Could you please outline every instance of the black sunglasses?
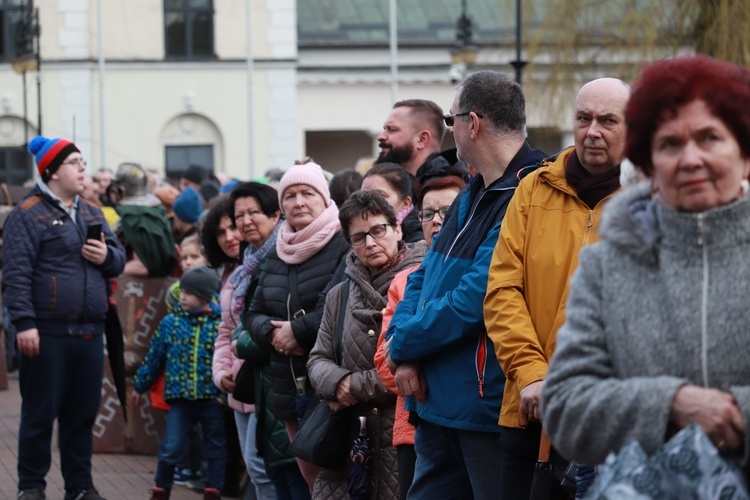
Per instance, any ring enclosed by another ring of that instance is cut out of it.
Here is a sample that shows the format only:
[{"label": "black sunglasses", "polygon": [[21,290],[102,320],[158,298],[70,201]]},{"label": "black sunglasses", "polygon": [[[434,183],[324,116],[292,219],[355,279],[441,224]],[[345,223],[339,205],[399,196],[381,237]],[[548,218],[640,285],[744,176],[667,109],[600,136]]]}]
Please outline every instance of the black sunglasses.
[{"label": "black sunglasses", "polygon": [[[453,127],[455,122],[454,117],[467,116],[472,112],[468,111],[470,112],[465,112],[453,114],[448,114],[442,116],[447,127]],[[475,113],[480,119],[483,118],[483,115],[479,113]]]}]

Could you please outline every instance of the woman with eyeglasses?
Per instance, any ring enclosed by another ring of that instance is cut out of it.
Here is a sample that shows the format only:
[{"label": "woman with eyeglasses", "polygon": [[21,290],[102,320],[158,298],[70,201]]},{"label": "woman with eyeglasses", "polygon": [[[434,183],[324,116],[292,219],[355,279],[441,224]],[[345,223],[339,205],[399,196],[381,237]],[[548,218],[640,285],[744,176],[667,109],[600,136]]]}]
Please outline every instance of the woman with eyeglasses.
[{"label": "woman with eyeglasses", "polygon": [[[358,415],[366,416],[367,434],[373,454],[369,467],[373,499],[399,498],[396,451],[392,444],[392,436],[396,397],[381,381],[374,366],[374,358],[389,287],[395,275],[401,271],[418,265],[426,252],[428,245],[424,242],[405,244],[395,213],[379,191],[361,191],[354,192],[341,208],[339,217],[344,235],[352,250],[346,260],[346,280],[335,287],[327,294],[325,309],[316,344],[311,352],[308,367],[311,382],[317,393],[335,411],[355,405]],[[347,470],[332,471],[322,470],[313,492],[313,498],[345,498],[347,493]],[[348,297],[344,313],[340,359],[338,365],[333,341],[339,319],[341,295],[344,287],[348,287]]]},{"label": "woman with eyeglasses", "polygon": [[[419,266],[415,266],[402,271],[395,276],[388,291],[388,303],[384,313],[382,325],[375,357],[375,364],[378,374],[386,387],[397,395],[396,411],[393,429],[393,444],[396,448],[398,462],[400,497],[405,499],[413,478],[416,459],[414,447],[414,426],[409,421],[409,413],[405,408],[404,392],[400,390],[393,375],[387,365],[383,350],[385,335],[396,307],[403,297],[408,277]],[[452,175],[432,178],[423,184],[420,195],[418,216],[421,223],[428,247],[432,246],[433,240],[439,231],[453,201],[466,184],[462,178]],[[421,372],[418,366],[406,364],[401,367],[402,372],[411,374],[411,380],[419,386]]]},{"label": "woman with eyeglasses", "polygon": [[432,240],[439,231],[446,217],[449,208],[453,201],[466,184],[461,178],[451,175],[435,178],[426,182],[422,187],[421,196],[420,209],[417,213],[418,220],[421,222],[423,233],[429,247],[432,245]]},{"label": "woman with eyeglasses", "polygon": [[419,182],[401,166],[394,163],[381,163],[373,167],[366,173],[360,188],[367,191],[374,190],[380,193],[394,210],[397,221],[402,226],[404,242],[415,242],[424,239],[421,226],[416,213],[414,202],[419,196]]}]

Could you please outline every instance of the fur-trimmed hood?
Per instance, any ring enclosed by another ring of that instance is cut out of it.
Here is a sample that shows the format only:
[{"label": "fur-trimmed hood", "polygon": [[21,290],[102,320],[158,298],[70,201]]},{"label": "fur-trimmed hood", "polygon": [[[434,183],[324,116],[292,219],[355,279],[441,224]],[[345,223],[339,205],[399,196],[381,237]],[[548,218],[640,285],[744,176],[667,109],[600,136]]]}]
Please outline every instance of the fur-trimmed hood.
[{"label": "fur-trimmed hood", "polygon": [[656,201],[651,198],[651,181],[643,181],[615,195],[604,208],[599,229],[601,239],[621,248],[631,254],[647,258],[654,257],[659,237],[658,223],[656,212]]},{"label": "fur-trimmed hood", "polygon": [[747,197],[724,205],[701,212],[685,212],[679,211],[659,201],[658,196],[652,196],[650,181],[644,181],[628,189],[624,190],[609,202],[603,212],[599,233],[603,240],[620,248],[630,255],[653,262],[658,258],[659,248],[665,245],[697,250],[704,244],[723,246],[750,241],[750,202]]}]

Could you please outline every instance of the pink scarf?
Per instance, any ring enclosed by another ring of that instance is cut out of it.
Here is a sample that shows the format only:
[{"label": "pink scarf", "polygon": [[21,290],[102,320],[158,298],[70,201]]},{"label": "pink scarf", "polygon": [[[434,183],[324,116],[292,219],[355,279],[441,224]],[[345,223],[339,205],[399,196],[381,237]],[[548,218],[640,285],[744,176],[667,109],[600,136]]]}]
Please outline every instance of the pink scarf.
[{"label": "pink scarf", "polygon": [[291,225],[285,220],[281,226],[276,244],[277,253],[283,262],[289,265],[301,264],[317,253],[321,249],[341,230],[340,223],[338,219],[338,209],[335,203],[331,203],[326,209],[304,229],[295,232]]}]

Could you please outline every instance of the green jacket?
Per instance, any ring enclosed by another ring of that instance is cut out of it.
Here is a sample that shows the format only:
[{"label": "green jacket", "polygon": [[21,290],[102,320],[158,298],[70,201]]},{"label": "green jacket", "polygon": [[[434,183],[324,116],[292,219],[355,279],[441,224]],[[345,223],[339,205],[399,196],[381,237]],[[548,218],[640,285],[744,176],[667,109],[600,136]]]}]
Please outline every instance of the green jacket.
[{"label": "green jacket", "polygon": [[242,330],[237,339],[237,345],[238,357],[253,365],[255,387],[254,387],[257,424],[256,439],[258,455],[263,457],[269,469],[296,463],[295,457],[290,452],[290,442],[283,422],[275,418],[273,404],[273,393],[270,376],[270,355],[256,344],[248,332]]},{"label": "green jacket", "polygon": [[175,244],[172,234],[172,229],[163,206],[153,207],[130,205],[117,206],[116,210],[121,217],[119,227],[126,240],[126,244],[136,253],[148,270],[150,277],[160,277],[169,276],[177,262]]}]

